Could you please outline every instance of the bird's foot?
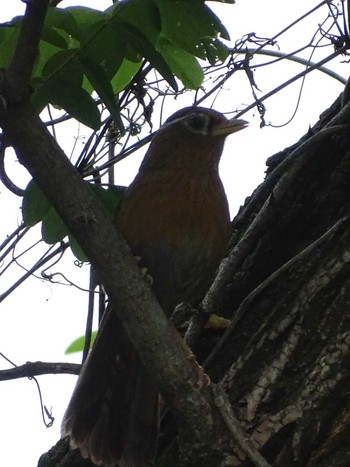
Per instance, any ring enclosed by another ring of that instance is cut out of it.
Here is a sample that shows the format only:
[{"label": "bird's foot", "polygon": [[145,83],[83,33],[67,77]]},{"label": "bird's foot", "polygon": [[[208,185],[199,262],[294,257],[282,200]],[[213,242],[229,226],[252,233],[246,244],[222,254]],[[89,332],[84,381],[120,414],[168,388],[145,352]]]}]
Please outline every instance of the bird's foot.
[{"label": "bird's foot", "polygon": [[219,330],[228,328],[231,322],[229,319],[219,316],[215,314],[211,314],[205,326],[206,330],[207,329]]},{"label": "bird's foot", "polygon": [[148,273],[148,269],[147,268],[140,265],[140,263],[142,259],[140,256],[134,256],[135,259],[139,267],[142,277],[147,281],[150,286],[152,286],[154,281],[153,282],[153,277]]}]

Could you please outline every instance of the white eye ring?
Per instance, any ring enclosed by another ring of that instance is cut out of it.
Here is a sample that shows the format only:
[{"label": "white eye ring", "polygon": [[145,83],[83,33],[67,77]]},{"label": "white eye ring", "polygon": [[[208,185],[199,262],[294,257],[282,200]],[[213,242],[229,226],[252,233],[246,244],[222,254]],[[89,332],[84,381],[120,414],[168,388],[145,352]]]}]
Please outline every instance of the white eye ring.
[{"label": "white eye ring", "polygon": [[193,113],[185,117],[183,120],[184,125],[192,132],[204,135],[208,135],[209,133],[210,122],[210,118],[207,114],[198,112],[197,113]]}]

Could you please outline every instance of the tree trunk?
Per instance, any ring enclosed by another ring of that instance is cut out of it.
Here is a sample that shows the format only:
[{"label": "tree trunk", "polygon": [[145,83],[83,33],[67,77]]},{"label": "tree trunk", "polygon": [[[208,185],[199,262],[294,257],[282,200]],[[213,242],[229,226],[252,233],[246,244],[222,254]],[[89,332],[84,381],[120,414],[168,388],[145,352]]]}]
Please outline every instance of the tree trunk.
[{"label": "tree trunk", "polygon": [[338,99],[331,109],[321,116],[319,123],[299,143],[269,159],[268,175],[246,203],[232,224],[233,230],[232,251],[227,268],[230,272],[229,286],[221,297],[226,316],[233,315],[234,319],[224,338],[207,361],[207,370],[213,379],[220,382],[228,394],[231,404],[248,435],[270,464],[277,466],[350,466],[349,440],[350,428],[349,389],[350,307],[350,136],[347,122],[349,109]]}]

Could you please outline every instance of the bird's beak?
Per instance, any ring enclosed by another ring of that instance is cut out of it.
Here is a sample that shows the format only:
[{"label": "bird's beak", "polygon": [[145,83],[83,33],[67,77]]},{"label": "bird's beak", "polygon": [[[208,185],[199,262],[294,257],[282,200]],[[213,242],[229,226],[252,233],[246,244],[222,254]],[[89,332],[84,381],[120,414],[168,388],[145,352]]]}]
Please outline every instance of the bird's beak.
[{"label": "bird's beak", "polygon": [[239,131],[247,127],[249,123],[246,121],[242,119],[237,119],[233,118],[215,127],[212,131],[212,135],[215,136],[227,136],[231,134]]}]

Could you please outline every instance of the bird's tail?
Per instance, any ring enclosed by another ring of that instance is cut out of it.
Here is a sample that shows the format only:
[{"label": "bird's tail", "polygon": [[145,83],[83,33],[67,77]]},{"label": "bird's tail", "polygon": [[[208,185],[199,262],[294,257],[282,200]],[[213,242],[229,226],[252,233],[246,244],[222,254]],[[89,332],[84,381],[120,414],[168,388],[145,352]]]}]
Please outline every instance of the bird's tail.
[{"label": "bird's tail", "polygon": [[83,367],[62,424],[62,436],[69,435],[72,448],[79,448],[82,456],[89,459],[96,464],[108,467],[143,467],[152,463],[155,453],[158,428],[158,391],[146,372],[117,315],[113,310],[107,309],[92,351]]}]

